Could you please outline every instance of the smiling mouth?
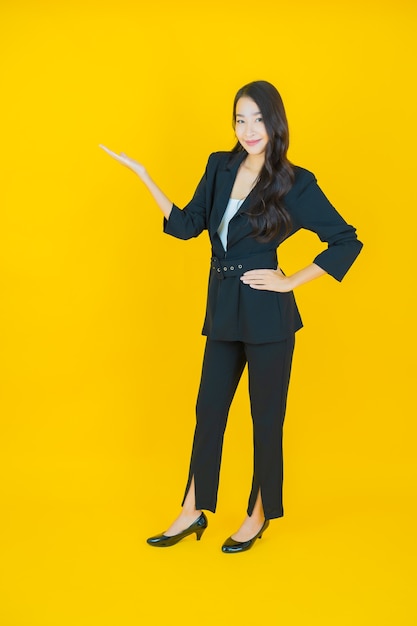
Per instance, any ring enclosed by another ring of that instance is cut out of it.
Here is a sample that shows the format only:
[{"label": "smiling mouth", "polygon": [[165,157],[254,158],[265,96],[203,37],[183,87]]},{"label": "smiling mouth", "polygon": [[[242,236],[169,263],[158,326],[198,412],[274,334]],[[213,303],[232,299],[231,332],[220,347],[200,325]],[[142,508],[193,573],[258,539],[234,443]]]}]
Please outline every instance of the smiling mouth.
[{"label": "smiling mouth", "polygon": [[260,140],[261,142],[260,138],[259,140],[255,140],[247,141],[245,142],[249,145],[254,145],[258,143]]}]

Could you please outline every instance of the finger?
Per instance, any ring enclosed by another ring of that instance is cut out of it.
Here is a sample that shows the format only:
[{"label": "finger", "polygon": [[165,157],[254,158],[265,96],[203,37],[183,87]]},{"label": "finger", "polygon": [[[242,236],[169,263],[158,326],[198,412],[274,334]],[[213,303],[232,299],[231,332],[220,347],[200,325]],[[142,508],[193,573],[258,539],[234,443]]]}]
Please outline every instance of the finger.
[{"label": "finger", "polygon": [[249,285],[250,287],[250,288],[258,290],[266,290],[268,289],[266,285],[265,284],[253,283]]},{"label": "finger", "polygon": [[114,159],[120,162],[124,162],[125,160],[123,157],[111,150],[105,147],[100,145],[101,148]]},{"label": "finger", "polygon": [[270,280],[270,276],[266,275],[243,275],[239,278],[241,278],[242,282],[248,283],[253,282],[257,282],[264,283]]},{"label": "finger", "polygon": [[252,280],[254,281],[248,281],[244,283],[250,286],[264,287],[268,284],[267,283],[266,281]]},{"label": "finger", "polygon": [[261,269],[259,270],[250,270],[244,273],[242,276],[247,277],[264,277],[270,275],[273,271],[274,270]]},{"label": "finger", "polygon": [[133,161],[123,153],[119,154],[116,153],[108,149],[104,150],[114,159],[121,164],[127,167],[131,167],[131,165]]},{"label": "finger", "polygon": [[107,153],[113,156],[115,156],[115,153],[111,150],[105,146],[101,144],[99,144],[99,147],[105,151]]},{"label": "finger", "polygon": [[242,276],[241,278],[246,281],[251,282],[255,282],[264,281],[268,278],[267,277],[259,275],[252,275],[248,276]]},{"label": "finger", "polygon": [[124,153],[122,153],[118,154],[106,147],[106,146],[99,144],[99,148],[100,146],[104,151],[117,160],[121,162],[125,162],[129,160],[129,157]]}]

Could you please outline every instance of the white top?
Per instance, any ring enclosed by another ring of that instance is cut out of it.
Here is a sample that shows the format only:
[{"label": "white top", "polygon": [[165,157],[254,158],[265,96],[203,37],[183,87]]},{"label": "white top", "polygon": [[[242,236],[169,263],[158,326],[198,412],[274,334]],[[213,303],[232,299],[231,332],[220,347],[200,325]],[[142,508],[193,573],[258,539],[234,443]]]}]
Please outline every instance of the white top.
[{"label": "white top", "polygon": [[232,219],[239,209],[244,200],[245,199],[238,199],[230,198],[224,214],[220,224],[217,231],[221,240],[224,249],[227,250],[227,245],[228,229],[230,220]]}]

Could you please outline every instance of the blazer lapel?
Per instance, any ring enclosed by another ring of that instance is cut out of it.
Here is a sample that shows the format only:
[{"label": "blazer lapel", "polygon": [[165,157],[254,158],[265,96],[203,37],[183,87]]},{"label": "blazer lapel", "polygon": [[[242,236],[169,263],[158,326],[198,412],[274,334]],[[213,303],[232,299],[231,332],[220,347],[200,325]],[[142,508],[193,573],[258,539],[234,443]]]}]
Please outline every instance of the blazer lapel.
[{"label": "blazer lapel", "polygon": [[223,168],[217,172],[213,204],[210,220],[210,230],[213,235],[216,232],[222,219],[232,191],[239,167],[248,153],[242,151],[235,154],[232,157]]},{"label": "blazer lapel", "polygon": [[246,207],[247,201],[251,195],[250,193],[242,204],[238,211],[233,217],[229,223],[228,236],[228,250],[239,240],[250,235],[252,231],[252,227],[248,217],[243,213]]},{"label": "blazer lapel", "polygon": [[[253,194],[254,190],[253,188],[246,197],[242,204],[240,206],[238,210],[229,223],[228,236],[228,250],[238,241],[243,238],[246,237],[252,233],[252,227],[248,217],[244,213]],[[240,159],[234,175],[233,183],[236,177],[238,168],[243,159],[247,154],[245,151],[243,157]]]}]

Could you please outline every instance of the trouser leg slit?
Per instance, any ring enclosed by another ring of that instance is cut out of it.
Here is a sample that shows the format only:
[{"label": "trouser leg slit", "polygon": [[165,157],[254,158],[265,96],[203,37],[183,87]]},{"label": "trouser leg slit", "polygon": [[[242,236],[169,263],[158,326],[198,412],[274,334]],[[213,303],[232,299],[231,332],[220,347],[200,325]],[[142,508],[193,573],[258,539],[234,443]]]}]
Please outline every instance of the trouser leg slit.
[{"label": "trouser leg slit", "polygon": [[292,336],[284,341],[265,344],[246,344],[245,349],[248,363],[249,387],[253,425],[254,467],[252,486],[247,509],[248,515],[252,514],[257,496],[260,490],[266,520],[283,516],[283,430],[294,343],[294,337]]},{"label": "trouser leg slit", "polygon": [[224,435],[230,406],[246,363],[246,359],[242,342],[233,342],[213,341],[208,339],[206,343],[201,379],[196,408],[196,423],[188,479],[183,502],[190,486],[193,475],[194,477],[196,504],[198,510],[205,509],[214,512],[216,508],[219,477]]}]

